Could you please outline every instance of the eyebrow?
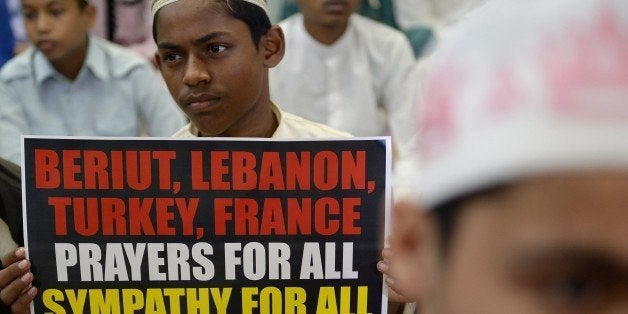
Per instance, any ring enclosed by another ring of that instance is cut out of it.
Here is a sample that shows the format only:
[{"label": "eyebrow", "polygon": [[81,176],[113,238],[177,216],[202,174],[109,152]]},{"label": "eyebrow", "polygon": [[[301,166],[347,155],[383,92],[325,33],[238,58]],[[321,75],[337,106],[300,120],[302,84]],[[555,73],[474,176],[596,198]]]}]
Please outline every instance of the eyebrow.
[{"label": "eyebrow", "polygon": [[522,249],[510,258],[512,262],[511,266],[527,268],[531,267],[536,269],[540,265],[547,265],[548,267],[559,266],[572,266],[591,273],[606,276],[617,279],[623,278],[620,282],[628,282],[628,266],[620,260],[620,258],[598,249],[570,247],[544,247],[542,248]]},{"label": "eyebrow", "polygon": [[[193,40],[192,43],[195,45],[199,45],[217,38],[229,36],[231,34],[230,33],[222,31],[218,31],[220,32],[213,32],[202,36],[198,38]],[[168,42],[161,42],[156,46],[160,49],[175,49],[180,47],[180,45]]]}]

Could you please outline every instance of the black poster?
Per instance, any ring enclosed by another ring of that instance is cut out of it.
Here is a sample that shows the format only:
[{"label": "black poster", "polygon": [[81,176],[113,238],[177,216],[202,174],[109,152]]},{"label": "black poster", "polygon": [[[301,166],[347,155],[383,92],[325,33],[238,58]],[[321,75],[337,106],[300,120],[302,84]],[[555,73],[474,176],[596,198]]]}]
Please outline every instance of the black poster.
[{"label": "black poster", "polygon": [[386,231],[385,223],[390,207],[390,138],[364,138],[340,140],[199,139],[75,138],[24,137],[23,175],[26,245],[39,293],[32,310],[36,313],[379,313],[387,312],[382,279],[376,268]]}]

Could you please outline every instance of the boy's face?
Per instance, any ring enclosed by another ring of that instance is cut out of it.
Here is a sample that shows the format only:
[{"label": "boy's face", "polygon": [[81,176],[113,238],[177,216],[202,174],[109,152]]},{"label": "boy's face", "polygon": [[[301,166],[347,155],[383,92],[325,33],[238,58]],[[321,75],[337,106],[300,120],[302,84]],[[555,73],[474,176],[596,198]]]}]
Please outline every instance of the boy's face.
[{"label": "boy's face", "polygon": [[86,47],[88,30],[92,27],[95,17],[95,8],[88,6],[82,10],[79,6],[79,0],[22,0],[22,6],[25,28],[30,41],[53,63],[65,61],[65,59],[72,58],[80,51]]},{"label": "boy's face", "polygon": [[499,192],[473,198],[463,204],[447,256],[438,262],[437,270],[425,270],[438,272],[438,283],[429,290],[431,295],[424,296],[425,302],[431,302],[435,313],[628,313],[628,192],[628,172],[549,176],[519,182]]},{"label": "boy's face", "polygon": [[334,26],[346,24],[350,16],[355,10],[359,4],[359,0],[298,0],[296,1],[305,20],[308,22],[325,26]]},{"label": "boy's face", "polygon": [[[157,63],[171,94],[181,108],[204,136],[237,136],[245,129],[254,127],[256,109],[269,106],[267,74],[264,55],[253,42],[250,31],[246,23],[229,15],[216,1],[200,0],[181,0],[161,8],[156,19]],[[265,39],[261,38],[260,47]]]}]

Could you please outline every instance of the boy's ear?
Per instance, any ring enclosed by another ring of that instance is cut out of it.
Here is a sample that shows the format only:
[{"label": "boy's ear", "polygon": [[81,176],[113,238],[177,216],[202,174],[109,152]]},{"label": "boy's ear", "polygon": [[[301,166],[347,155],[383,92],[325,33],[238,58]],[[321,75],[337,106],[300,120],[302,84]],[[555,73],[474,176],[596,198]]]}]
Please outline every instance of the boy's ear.
[{"label": "boy's ear", "polygon": [[259,47],[260,51],[263,55],[264,59],[264,63],[267,68],[271,68],[276,66],[282,59],[284,55],[285,51],[285,40],[283,32],[281,28],[277,25],[273,25],[267,33],[263,35],[260,39]]},{"label": "boy's ear", "polygon": [[96,19],[97,11],[96,7],[92,4],[88,4],[84,9],[83,15],[84,14],[85,15],[87,22],[87,27],[90,31],[93,27]]},{"label": "boy's ear", "polygon": [[158,70],[161,72],[161,68],[162,64],[161,61],[162,61],[158,52],[155,52],[153,60]]}]

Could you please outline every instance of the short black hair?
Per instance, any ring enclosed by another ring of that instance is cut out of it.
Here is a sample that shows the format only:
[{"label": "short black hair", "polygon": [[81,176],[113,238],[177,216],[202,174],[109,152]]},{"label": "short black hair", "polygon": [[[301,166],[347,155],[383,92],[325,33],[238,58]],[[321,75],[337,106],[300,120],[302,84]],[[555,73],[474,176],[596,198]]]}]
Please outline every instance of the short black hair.
[{"label": "short black hair", "polygon": [[436,224],[438,234],[439,248],[441,252],[441,257],[446,258],[452,245],[453,238],[457,228],[458,228],[459,218],[466,202],[471,199],[482,196],[493,195],[501,192],[508,186],[505,184],[498,184],[488,187],[463,194],[457,197],[452,198],[437,205],[430,210],[430,215],[433,217]]},{"label": "short black hair", "polygon": [[[243,0],[221,0],[220,2],[228,13],[235,18],[241,20],[246,23],[250,30],[253,42],[257,48],[260,41],[261,37],[269,31],[272,25],[266,12],[259,6]],[[154,41],[157,41],[156,25],[157,25],[158,14],[156,13],[154,17],[152,32]]]}]

